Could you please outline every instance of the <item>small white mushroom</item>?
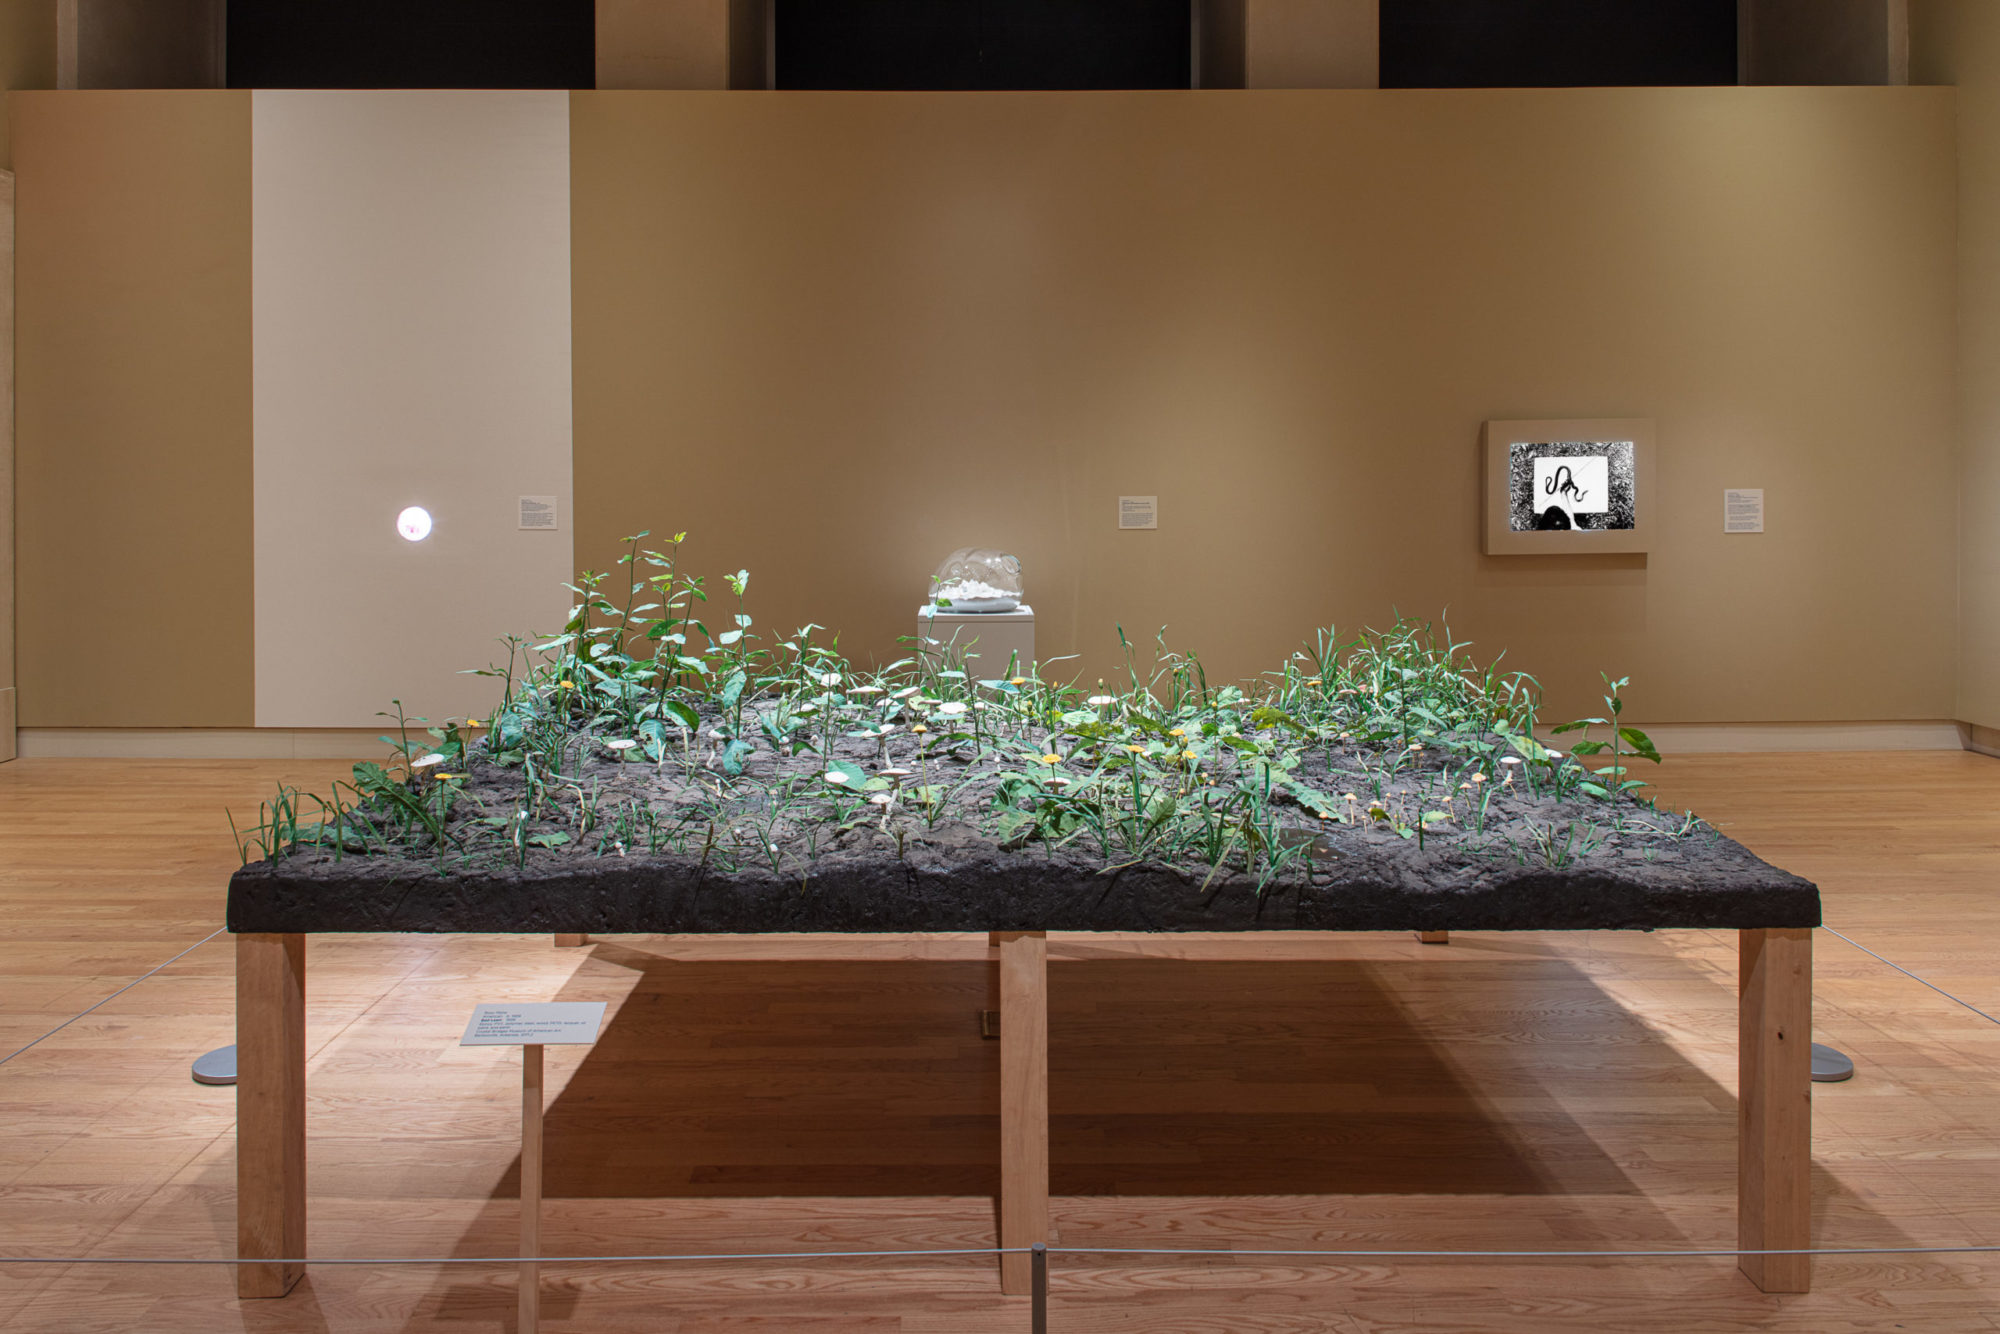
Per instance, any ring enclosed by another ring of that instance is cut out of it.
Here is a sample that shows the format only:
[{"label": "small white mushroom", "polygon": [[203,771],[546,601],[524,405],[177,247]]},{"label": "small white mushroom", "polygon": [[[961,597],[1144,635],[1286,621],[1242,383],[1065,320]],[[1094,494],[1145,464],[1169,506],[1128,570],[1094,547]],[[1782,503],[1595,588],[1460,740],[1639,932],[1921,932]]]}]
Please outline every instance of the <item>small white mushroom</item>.
[{"label": "small white mushroom", "polygon": [[442,763],[446,760],[443,754],[434,752],[421,757],[411,762],[411,769],[425,769]]}]

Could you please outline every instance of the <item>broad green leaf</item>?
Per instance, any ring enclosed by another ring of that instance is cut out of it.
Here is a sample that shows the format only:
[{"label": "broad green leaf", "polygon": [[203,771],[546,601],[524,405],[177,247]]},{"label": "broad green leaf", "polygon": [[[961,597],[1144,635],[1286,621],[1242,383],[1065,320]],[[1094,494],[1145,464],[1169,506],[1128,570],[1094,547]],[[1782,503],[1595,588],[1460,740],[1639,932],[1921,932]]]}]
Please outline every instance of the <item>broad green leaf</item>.
[{"label": "broad green leaf", "polygon": [[1647,734],[1639,729],[1631,727],[1622,727],[1617,730],[1620,738],[1639,756],[1655,763],[1662,763],[1662,758]]},{"label": "broad green leaf", "polygon": [[1534,762],[1545,762],[1550,756],[1549,750],[1533,737],[1525,734],[1510,734],[1508,738],[1511,747],[1525,759]]},{"label": "broad green leaf", "polygon": [[1341,810],[1341,803],[1335,798],[1300,781],[1290,781],[1286,786],[1305,808],[1321,819],[1337,818]]},{"label": "broad green leaf", "polygon": [[1004,844],[1025,840],[1032,835],[1037,822],[1034,814],[1018,810],[1007,809],[999,812],[995,818],[1000,840]]},{"label": "broad green leaf", "polygon": [[865,791],[869,776],[859,766],[847,760],[834,760],[829,763],[822,776],[829,785],[849,791]]}]

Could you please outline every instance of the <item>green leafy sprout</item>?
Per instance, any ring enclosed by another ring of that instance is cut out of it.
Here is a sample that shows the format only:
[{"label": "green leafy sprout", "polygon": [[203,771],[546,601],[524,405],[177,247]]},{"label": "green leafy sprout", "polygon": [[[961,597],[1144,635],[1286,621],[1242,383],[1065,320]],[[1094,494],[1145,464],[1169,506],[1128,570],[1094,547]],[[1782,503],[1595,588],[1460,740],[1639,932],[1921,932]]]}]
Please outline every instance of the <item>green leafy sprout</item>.
[{"label": "green leafy sprout", "polygon": [[1542,690],[1533,676],[1485,661],[1431,623],[1406,618],[1348,635],[1324,627],[1277,669],[1251,682],[1211,683],[1197,655],[1169,648],[1163,629],[1143,656],[1119,628],[1125,679],[1088,688],[1055,675],[1064,660],[1008,664],[1002,676],[976,677],[962,645],[912,639],[906,657],[863,669],[815,624],[784,637],[762,637],[749,609],[749,571],[725,576],[731,610],[710,629],[707,581],[685,571],[682,532],[653,549],[645,531],[624,540],[622,589],[605,573],[580,574],[569,619],[554,636],[504,639],[505,662],[476,670],[499,684],[488,716],[433,725],[395,703],[387,763],[361,763],[325,797],[282,787],[235,836],[243,859],[390,857],[430,862],[441,875],[559,856],[677,857],[725,872],[757,866],[807,887],[825,855],[871,849],[903,858],[952,838],[983,840],[1009,853],[1076,860],[1109,875],[1144,863],[1176,869],[1201,888],[1242,876],[1262,890],[1278,879],[1319,874],[1357,840],[1406,840],[1420,853],[1439,840],[1469,857],[1562,869],[1625,837],[1657,844],[1710,832],[1694,816],[1668,818],[1643,796],[1632,762],[1662,760],[1650,738],[1623,720],[1629,678],[1605,676],[1605,715],[1552,726],[1543,735],[1581,734],[1566,755],[1538,738]]}]

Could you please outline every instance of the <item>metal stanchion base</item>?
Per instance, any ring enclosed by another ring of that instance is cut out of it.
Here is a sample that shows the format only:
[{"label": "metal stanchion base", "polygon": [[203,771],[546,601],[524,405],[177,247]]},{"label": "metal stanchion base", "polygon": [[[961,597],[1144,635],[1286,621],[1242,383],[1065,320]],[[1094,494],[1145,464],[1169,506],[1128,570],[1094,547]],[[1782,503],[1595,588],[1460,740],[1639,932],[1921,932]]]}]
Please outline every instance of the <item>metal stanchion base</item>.
[{"label": "metal stanchion base", "polygon": [[206,1085],[233,1085],[237,1083],[237,1045],[231,1044],[210,1051],[195,1060],[192,1066],[192,1076],[195,1082]]},{"label": "metal stanchion base", "polygon": [[1811,1047],[1811,1079],[1815,1082],[1839,1082],[1852,1078],[1854,1074],[1854,1065],[1852,1060],[1836,1049],[1820,1043],[1813,1043]]}]

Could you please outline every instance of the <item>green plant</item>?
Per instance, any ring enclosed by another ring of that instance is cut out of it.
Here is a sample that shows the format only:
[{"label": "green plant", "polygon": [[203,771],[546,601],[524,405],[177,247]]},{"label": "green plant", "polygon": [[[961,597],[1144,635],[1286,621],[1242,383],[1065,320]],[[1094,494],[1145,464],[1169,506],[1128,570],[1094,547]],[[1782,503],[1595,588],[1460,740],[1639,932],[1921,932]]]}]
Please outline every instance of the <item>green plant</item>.
[{"label": "green plant", "polygon": [[1582,733],[1575,756],[1609,755],[1593,772],[1535,739],[1541,694],[1533,677],[1478,659],[1446,630],[1405,618],[1347,636],[1323,627],[1273,672],[1243,684],[1211,682],[1198,655],[1169,646],[1164,629],[1137,645],[1118,627],[1122,683],[1091,688],[1055,678],[1059,660],[1009,665],[1007,676],[973,680],[960,645],[930,645],[880,668],[854,664],[816,624],[764,646],[747,609],[748,570],[724,578],[734,602],[729,625],[712,634],[699,618],[706,584],[686,569],[684,532],[653,551],[643,531],[626,538],[612,574],[580,573],[564,628],[540,640],[506,637],[506,663],[478,670],[496,681],[498,698],[482,725],[410,717],[396,701],[385,763],[362,765],[327,798],[282,789],[236,837],[243,859],[398,855],[431,861],[440,873],[475,864],[524,867],[531,854],[686,857],[705,868],[760,867],[806,886],[827,846],[868,837],[906,857],[909,837],[959,825],[1012,851],[1091,861],[1110,874],[1143,862],[1178,867],[1204,887],[1238,875],[1261,890],[1310,863],[1315,842],[1377,838],[1485,849],[1497,812],[1515,819],[1523,802],[1559,805],[1516,855],[1562,865],[1627,830],[1664,846],[1701,828],[1655,812],[1626,772],[1629,756],[1659,760],[1649,738],[1622,722],[1626,679],[1605,677],[1607,714],[1555,729]]},{"label": "green plant", "polygon": [[[1621,747],[1629,746],[1634,756],[1658,764],[1663,759],[1646,733],[1636,728],[1623,725],[1620,721],[1624,706],[1621,692],[1629,683],[1629,678],[1623,677],[1613,680],[1607,673],[1600,673],[1607,690],[1604,702],[1611,717],[1581,719],[1553,728],[1554,733],[1583,732],[1584,738],[1572,744],[1572,753],[1581,756],[1597,755],[1610,750],[1612,762],[1593,771],[1598,781],[1579,782],[1579,790],[1602,800],[1646,786],[1644,781],[1629,779]],[[1611,740],[1606,742],[1589,739],[1589,730],[1594,726],[1612,727]]]}]

